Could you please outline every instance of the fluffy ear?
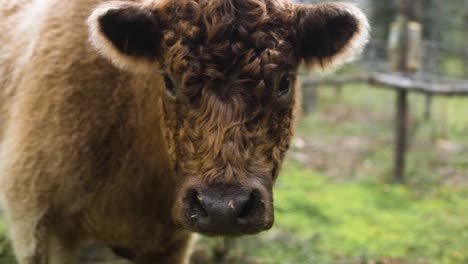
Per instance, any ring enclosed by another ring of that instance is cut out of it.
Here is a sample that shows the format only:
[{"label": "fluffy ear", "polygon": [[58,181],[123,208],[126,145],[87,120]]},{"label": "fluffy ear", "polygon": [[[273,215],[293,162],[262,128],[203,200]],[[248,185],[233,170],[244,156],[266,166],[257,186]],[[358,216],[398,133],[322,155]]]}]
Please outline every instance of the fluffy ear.
[{"label": "fluffy ear", "polygon": [[128,2],[111,1],[97,7],[89,18],[88,23],[91,43],[101,54],[108,58],[116,65],[121,68],[141,72],[147,72],[153,70],[156,66],[156,62],[160,49],[160,43],[162,36],[158,21],[153,12],[148,8],[140,4]]},{"label": "fluffy ear", "polygon": [[359,8],[352,4],[342,3],[323,3],[314,5],[298,5],[295,10],[297,35],[296,38],[296,45],[299,55],[302,56],[309,65],[318,67],[324,70],[334,69],[349,61],[353,60],[355,56],[361,52],[368,40],[369,34],[369,24],[366,17]]}]

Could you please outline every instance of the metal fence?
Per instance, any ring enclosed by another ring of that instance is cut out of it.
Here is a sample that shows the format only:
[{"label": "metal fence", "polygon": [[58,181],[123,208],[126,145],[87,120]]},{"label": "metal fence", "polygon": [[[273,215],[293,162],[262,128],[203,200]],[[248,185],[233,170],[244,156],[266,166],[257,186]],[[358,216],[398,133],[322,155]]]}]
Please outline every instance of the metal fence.
[{"label": "metal fence", "polygon": [[[406,0],[416,2],[416,6],[415,19],[422,24],[423,32],[423,40],[422,47],[423,53],[421,67],[415,76],[429,80],[445,81],[447,82],[467,80],[468,78],[468,0],[452,0],[448,1],[440,0]],[[371,39],[358,65],[367,72],[370,70],[374,71],[385,72],[390,71],[387,48],[388,39],[390,24],[397,16],[397,8],[398,0],[345,0],[357,4],[363,8],[369,17],[372,27]],[[307,2],[316,3],[327,1],[313,0],[303,0],[297,2]]]}]

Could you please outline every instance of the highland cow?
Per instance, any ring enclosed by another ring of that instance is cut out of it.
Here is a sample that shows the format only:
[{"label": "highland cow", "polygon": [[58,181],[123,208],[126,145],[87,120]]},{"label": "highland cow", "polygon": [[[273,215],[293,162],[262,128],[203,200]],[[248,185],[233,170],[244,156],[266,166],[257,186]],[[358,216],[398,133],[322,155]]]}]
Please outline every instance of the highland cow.
[{"label": "highland cow", "polygon": [[273,225],[273,204],[272,187],[278,175],[293,132],[300,91],[294,86],[300,62],[318,69],[334,68],[351,59],[361,50],[368,37],[368,23],[361,11],[351,4],[327,3],[312,5],[294,4],[285,0],[151,0],[147,1],[61,0],[0,0],[0,191],[16,256],[21,264],[75,264],[77,250],[84,241],[93,240],[101,242],[135,263],[187,263],[193,233],[233,236],[258,233]]}]

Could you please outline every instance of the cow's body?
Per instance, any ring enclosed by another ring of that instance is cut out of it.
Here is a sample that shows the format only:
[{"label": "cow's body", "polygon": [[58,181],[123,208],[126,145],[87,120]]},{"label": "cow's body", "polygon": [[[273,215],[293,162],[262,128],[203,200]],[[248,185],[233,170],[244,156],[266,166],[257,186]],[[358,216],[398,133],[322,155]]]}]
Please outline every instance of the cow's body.
[{"label": "cow's body", "polygon": [[[136,247],[142,250],[173,246],[179,236],[186,237],[187,231],[178,232],[170,219],[172,205],[175,193],[171,186],[175,186],[161,130],[160,118],[162,114],[159,75],[155,78],[127,73],[116,68],[99,55],[88,43],[88,33],[85,22],[95,5],[101,1],[91,0],[72,1],[52,0],[30,0],[21,7],[12,7],[5,18],[1,5],[0,26],[0,84],[2,95],[1,187],[13,232],[13,241],[26,244],[17,247],[34,250],[34,238],[30,235],[28,241],[15,241],[15,233],[36,229],[41,221],[60,219],[54,225],[68,231],[80,231],[81,237],[91,236],[115,247],[131,248]],[[23,252],[29,256],[33,252]]]},{"label": "cow's body", "polygon": [[[72,263],[79,244],[88,239],[97,240],[126,254],[137,263],[184,263],[187,259],[191,233],[173,220],[177,191],[181,189],[183,178],[177,177],[174,168],[174,145],[169,146],[167,141],[176,136],[166,132],[168,121],[164,119],[168,111],[164,106],[164,80],[160,74],[148,74],[148,69],[134,72],[121,69],[99,54],[90,43],[87,21],[96,6],[107,1],[97,0],[0,0],[0,182],[0,189],[16,253],[21,264]],[[277,175],[277,166],[263,166]],[[119,66],[129,60],[112,59]],[[264,227],[258,228],[256,232],[269,227],[272,220]],[[276,159],[283,159],[283,149]],[[228,142],[225,147],[232,147],[233,142]],[[295,110],[298,104],[292,104]]]}]

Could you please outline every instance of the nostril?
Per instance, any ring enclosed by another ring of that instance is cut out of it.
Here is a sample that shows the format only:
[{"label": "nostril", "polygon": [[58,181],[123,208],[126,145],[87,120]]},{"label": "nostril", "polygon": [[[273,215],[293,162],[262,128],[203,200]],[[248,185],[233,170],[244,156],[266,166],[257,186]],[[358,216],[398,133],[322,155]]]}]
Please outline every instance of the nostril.
[{"label": "nostril", "polygon": [[195,189],[191,189],[193,190],[188,191],[187,196],[188,208],[189,218],[192,219],[197,219],[207,217],[208,215],[202,203],[202,198],[200,194]]},{"label": "nostril", "polygon": [[249,198],[242,209],[238,216],[239,221],[240,220],[244,220],[254,216],[261,202],[261,195],[259,191],[255,190],[250,193],[250,194]]}]

